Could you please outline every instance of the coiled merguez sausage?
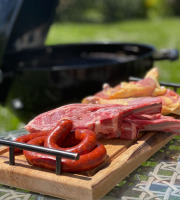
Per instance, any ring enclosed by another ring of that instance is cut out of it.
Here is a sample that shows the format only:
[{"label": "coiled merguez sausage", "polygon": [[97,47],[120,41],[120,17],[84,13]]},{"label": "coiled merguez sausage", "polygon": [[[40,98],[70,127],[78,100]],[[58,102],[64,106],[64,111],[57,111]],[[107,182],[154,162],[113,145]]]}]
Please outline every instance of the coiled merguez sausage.
[{"label": "coiled merguez sausage", "polygon": [[[88,153],[97,146],[97,140],[96,135],[93,131],[86,129],[76,129],[75,132],[72,132],[64,130],[65,122],[65,120],[62,120],[57,126],[48,136],[46,141],[45,142],[44,146],[46,147],[53,148],[66,151],[77,153],[81,154],[80,155]],[[74,144],[75,146],[70,147],[66,148],[63,148],[62,145],[66,147],[66,146],[70,146]],[[65,139],[66,137],[66,141]]]},{"label": "coiled merguez sausage", "polygon": [[[46,132],[35,132],[37,133],[26,134],[28,135],[23,135],[15,139],[14,141],[24,143],[26,143],[31,140],[38,137],[42,136],[46,136],[49,134]],[[22,151],[23,150],[19,149],[15,148],[14,151],[16,153],[18,153]]]},{"label": "coiled merguez sausage", "polygon": [[[23,135],[15,139],[14,141],[24,143],[26,143],[31,140],[38,137],[44,136],[48,136],[49,134],[50,133],[44,131],[42,132],[36,132],[25,135]],[[64,130],[65,132],[69,132],[72,128],[72,124],[69,120],[65,120],[64,122],[63,120],[64,126]],[[15,152],[16,153],[18,153],[22,151],[21,149],[17,149],[16,147]],[[62,123],[60,120],[57,125],[60,123]]]},{"label": "coiled merguez sausage", "polygon": [[[81,154],[79,160],[73,160],[62,158],[61,163],[62,171],[67,172],[76,172],[81,171],[90,170],[94,168],[103,163],[106,158],[107,153],[105,147],[100,143],[96,140],[96,135],[93,131],[85,129],[78,129],[73,132],[71,130],[72,126],[72,122],[65,119],[60,121],[52,132],[47,136],[43,136],[35,138],[29,141],[28,144],[32,144],[35,145],[48,147],[77,153]],[[49,169],[54,171],[56,167],[56,160],[55,156],[46,155],[41,153],[37,153],[29,151],[23,150],[24,154],[28,162],[33,165],[36,166]],[[65,140],[66,145],[69,146],[75,142],[67,142],[67,139],[71,139],[74,138],[77,144],[71,147],[61,147]]]}]

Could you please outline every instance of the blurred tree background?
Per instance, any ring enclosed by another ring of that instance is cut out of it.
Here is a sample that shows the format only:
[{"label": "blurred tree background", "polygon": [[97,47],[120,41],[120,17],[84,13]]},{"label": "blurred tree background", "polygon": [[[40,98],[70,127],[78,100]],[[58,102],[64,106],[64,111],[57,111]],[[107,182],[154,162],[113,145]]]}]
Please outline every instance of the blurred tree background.
[{"label": "blurred tree background", "polygon": [[87,1],[81,0],[60,0],[60,3],[57,9],[56,19],[55,20],[59,22],[83,22],[88,23],[86,22],[97,23],[103,23],[116,22],[122,20],[141,19],[145,19],[149,18],[151,19],[159,17],[180,16],[180,0],[97,0],[85,0]]}]

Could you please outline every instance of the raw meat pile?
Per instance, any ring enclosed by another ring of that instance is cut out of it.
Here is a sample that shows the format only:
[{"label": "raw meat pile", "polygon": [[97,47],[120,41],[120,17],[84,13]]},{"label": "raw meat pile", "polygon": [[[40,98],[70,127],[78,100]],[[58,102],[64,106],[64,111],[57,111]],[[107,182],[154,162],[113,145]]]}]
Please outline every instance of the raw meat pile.
[{"label": "raw meat pile", "polygon": [[104,84],[103,88],[104,89],[93,96],[87,97],[83,99],[82,103],[91,104],[110,104],[133,105],[141,102],[143,98],[151,97],[158,98],[162,101],[162,108],[161,112],[163,115],[167,115],[172,114],[180,115],[180,97],[178,94],[171,90],[159,85],[158,80],[158,72],[157,68],[154,68],[148,72],[145,77],[145,78],[139,81],[135,82],[132,81],[127,83],[128,82],[123,82],[118,85],[114,87],[110,87],[108,84]]},{"label": "raw meat pile", "polygon": [[[180,135],[180,120],[164,115],[173,114],[180,115],[180,96],[174,92],[159,85],[157,78],[158,78],[158,70],[155,68],[148,72],[144,79],[137,82],[121,83],[115,87],[111,87],[107,84],[104,84],[103,90],[93,96],[87,97],[80,104],[69,104],[41,114],[36,117],[25,126],[25,127],[30,134],[18,137],[17,141],[31,144],[60,149],[64,148],[69,151],[74,151],[79,153],[80,157],[78,161],[62,160],[62,167],[63,171],[79,171],[90,170],[104,162],[107,154],[105,147],[96,140],[101,138],[105,139],[116,138],[128,140],[133,140],[137,138],[139,132],[154,131],[159,132],[169,132],[173,134]],[[24,151],[24,154],[29,163],[33,165],[55,170],[55,157],[45,156],[42,154]],[[81,149],[86,152],[87,153],[81,153]],[[89,146],[95,145],[90,149]],[[90,139],[84,140],[85,137]]]},{"label": "raw meat pile", "polygon": [[137,82],[121,83],[113,88],[106,84],[105,83],[104,89],[93,96],[88,97],[83,100],[81,104],[74,104],[66,105],[61,107],[39,115],[26,125],[26,129],[31,133],[38,131],[48,133],[55,127],[59,120],[66,119],[70,119],[73,123],[73,129],[81,128],[93,130],[96,134],[98,138],[113,138],[128,139],[130,140],[135,139],[140,131],[157,131],[170,132],[174,134],[180,134],[180,120],[164,115],[171,114],[180,114],[180,96],[174,92],[159,85],[157,78],[158,78],[158,72],[157,68],[154,68],[146,74],[145,78]]}]

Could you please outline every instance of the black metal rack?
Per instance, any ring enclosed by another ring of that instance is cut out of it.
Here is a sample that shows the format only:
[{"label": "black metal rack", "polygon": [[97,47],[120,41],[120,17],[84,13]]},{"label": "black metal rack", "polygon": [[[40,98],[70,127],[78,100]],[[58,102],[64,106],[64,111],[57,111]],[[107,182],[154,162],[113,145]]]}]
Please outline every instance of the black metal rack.
[{"label": "black metal rack", "polygon": [[61,174],[61,158],[65,158],[74,160],[78,160],[79,158],[79,154],[55,149],[43,147],[41,146],[31,145],[26,143],[22,143],[8,140],[0,139],[0,144],[4,145],[9,147],[9,165],[15,165],[15,154],[14,150],[15,148],[25,150],[37,152],[46,154],[56,156],[56,174],[59,175]]}]

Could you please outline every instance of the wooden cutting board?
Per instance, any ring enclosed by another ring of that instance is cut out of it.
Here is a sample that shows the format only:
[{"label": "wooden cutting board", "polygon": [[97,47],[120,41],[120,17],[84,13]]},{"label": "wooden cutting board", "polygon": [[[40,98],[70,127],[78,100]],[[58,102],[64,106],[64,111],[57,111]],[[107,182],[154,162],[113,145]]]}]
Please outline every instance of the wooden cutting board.
[{"label": "wooden cutting board", "polygon": [[125,141],[117,139],[105,140],[100,141],[105,145],[107,152],[107,158],[105,162],[100,166],[93,170],[82,173],[74,174],[76,173],[64,173],[60,175],[56,175],[54,172],[31,166],[26,161],[25,157],[21,155],[16,156],[15,161],[15,166],[9,166],[9,155],[6,147],[0,147],[0,183],[6,185],[28,190],[34,192],[52,196],[65,199],[82,200],[82,199],[86,200],[99,199],[105,195],[119,182],[133,171],[156,152],[167,143],[175,136],[169,133],[160,133],[152,132],[141,135],[138,140],[134,141]]}]

